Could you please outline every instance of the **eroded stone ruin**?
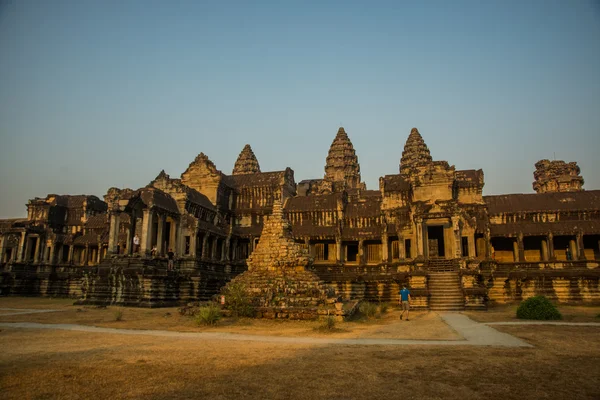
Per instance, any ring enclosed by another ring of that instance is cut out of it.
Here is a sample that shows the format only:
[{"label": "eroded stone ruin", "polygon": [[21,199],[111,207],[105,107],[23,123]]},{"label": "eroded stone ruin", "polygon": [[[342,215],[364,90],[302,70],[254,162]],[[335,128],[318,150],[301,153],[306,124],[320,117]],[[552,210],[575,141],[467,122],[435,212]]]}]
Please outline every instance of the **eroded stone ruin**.
[{"label": "eroded stone ruin", "polygon": [[[542,160],[535,164],[534,193],[483,196],[484,178],[483,170],[459,170],[445,161],[435,161],[419,130],[412,128],[400,157],[399,173],[381,176],[378,190],[368,190],[361,180],[359,159],[347,132],[340,127],[326,155],[324,178],[302,180],[296,184],[293,169],[261,173],[258,159],[249,145],[244,146],[230,175],[223,174],[205,154],[200,153],[178,179],[162,171],[146,186],[135,190],[110,188],[102,200],[92,195],[50,195],[27,202],[27,218],[0,220],[1,294],[64,296],[78,298],[82,303],[160,306],[210,298],[232,279],[247,270],[268,271],[282,261],[261,250],[261,238],[268,237],[270,216],[276,211],[273,222],[290,225],[292,230],[283,236],[287,247],[308,252],[314,262],[308,266],[298,258],[298,265],[288,268],[303,276],[306,271],[319,278],[310,285],[331,285],[339,297],[377,301],[396,301],[401,284],[410,285],[417,307],[436,309],[484,308],[490,304],[516,301],[539,293],[563,303],[600,303],[600,190],[583,190],[583,179],[576,163]],[[268,296],[266,287],[255,287],[263,306],[289,305]],[[167,272],[165,255],[170,248],[177,254],[176,272]],[[307,304],[324,299],[316,291]],[[134,252],[133,241],[137,234],[141,245]],[[278,202],[283,205],[279,219]]]}]

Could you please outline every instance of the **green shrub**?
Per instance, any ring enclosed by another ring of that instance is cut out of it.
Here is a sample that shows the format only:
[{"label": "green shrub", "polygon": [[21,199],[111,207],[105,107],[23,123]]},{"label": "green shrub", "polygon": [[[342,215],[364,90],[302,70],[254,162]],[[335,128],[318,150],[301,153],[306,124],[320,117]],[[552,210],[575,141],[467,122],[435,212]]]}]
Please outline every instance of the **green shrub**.
[{"label": "green shrub", "polygon": [[210,305],[204,306],[199,308],[196,317],[196,323],[199,325],[215,325],[221,317],[221,313],[220,309],[217,305],[213,304],[208,304]]},{"label": "green shrub", "polygon": [[323,330],[334,330],[336,325],[336,321],[334,317],[330,315],[331,316],[327,316],[323,321],[320,328]]},{"label": "green shrub", "polygon": [[362,302],[359,307],[359,310],[362,315],[369,319],[373,318],[377,315],[378,307],[376,304],[368,302]]},{"label": "green shrub", "polygon": [[122,321],[123,317],[123,311],[121,310],[116,310],[114,313],[114,317],[115,321]]},{"label": "green shrub", "polygon": [[222,290],[222,295],[225,296],[225,303],[224,307],[232,312],[233,315],[239,317],[253,317],[255,313],[255,310],[246,291],[245,286],[241,283],[236,282],[230,283]]},{"label": "green shrub", "polygon": [[379,307],[379,311],[381,314],[385,314],[388,310],[390,306],[389,303],[380,303]]},{"label": "green shrub", "polygon": [[517,309],[517,318],[521,319],[540,320],[557,320],[562,319],[562,316],[556,307],[544,296],[534,296],[522,302]]}]

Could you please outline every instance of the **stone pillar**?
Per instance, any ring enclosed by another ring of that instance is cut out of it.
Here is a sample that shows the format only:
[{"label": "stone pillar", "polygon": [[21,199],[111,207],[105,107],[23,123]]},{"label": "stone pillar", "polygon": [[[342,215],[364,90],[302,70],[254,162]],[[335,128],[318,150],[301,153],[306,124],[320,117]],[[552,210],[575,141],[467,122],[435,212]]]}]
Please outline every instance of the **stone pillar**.
[{"label": "stone pillar", "polygon": [[548,256],[548,247],[547,240],[542,240],[541,243],[542,261],[548,261],[549,257]]},{"label": "stone pillar", "polygon": [[34,251],[34,257],[33,261],[34,263],[38,263],[40,259],[40,252],[41,244],[40,246],[41,238],[39,235],[36,240],[36,243]]},{"label": "stone pillar", "polygon": [[26,236],[26,232],[21,232],[21,239],[20,237],[17,253],[17,262],[23,261],[24,257],[25,242]]},{"label": "stone pillar", "polygon": [[519,260],[519,247],[518,240],[514,240],[513,243],[513,252],[514,262],[518,262]]},{"label": "stone pillar", "polygon": [[5,245],[6,239],[4,236],[0,236],[0,263],[3,263],[4,261]]},{"label": "stone pillar", "polygon": [[454,258],[462,258],[463,254],[462,254],[461,231],[460,229],[459,218],[455,216],[451,218],[453,232],[454,246],[454,251],[452,254]]},{"label": "stone pillar", "polygon": [[208,246],[209,234],[207,233],[203,236],[202,251],[202,259],[208,259],[210,258],[210,254],[208,254]]},{"label": "stone pillar", "polygon": [[336,237],[336,262],[340,263],[343,261],[342,252],[342,241],[341,237]]},{"label": "stone pillar", "polygon": [[68,259],[68,263],[73,263],[74,247],[74,246],[72,243],[69,247]]},{"label": "stone pillar", "polygon": [[517,239],[518,243],[519,257],[519,261],[523,262],[524,261],[525,261],[524,251],[523,234],[521,233],[519,233]]},{"label": "stone pillar", "polygon": [[231,240],[230,236],[228,236],[225,241],[224,250],[225,258],[224,256],[223,260],[228,261],[230,260],[230,252]]},{"label": "stone pillar", "polygon": [[417,257],[422,256],[424,256],[424,246],[426,238],[424,236],[423,221],[420,217],[416,221],[416,241]]},{"label": "stone pillar", "polygon": [[237,260],[238,258],[236,253],[237,253],[238,242],[237,238],[234,238],[230,249],[231,253],[231,260]]},{"label": "stone pillar", "polygon": [[[120,216],[118,212],[113,211],[110,215],[109,240],[108,247],[108,251],[112,254],[117,254],[118,240],[119,229],[120,221]],[[131,242],[127,242],[127,246],[128,250],[132,245]]]},{"label": "stone pillar", "polygon": [[468,245],[469,257],[474,258],[476,257],[475,240],[475,235],[473,234],[474,235],[469,235],[467,239],[468,243]]},{"label": "stone pillar", "polygon": [[49,263],[50,264],[55,264],[54,262],[55,250],[56,244],[54,243],[53,242],[51,246],[50,246]]},{"label": "stone pillar", "polygon": [[103,248],[101,241],[97,242],[99,243],[97,253],[97,258],[96,263],[99,265],[102,259],[102,246]]},{"label": "stone pillar", "polygon": [[152,220],[153,212],[147,208],[143,210],[142,229],[140,243],[140,255],[147,255],[150,251],[151,247],[152,229]]},{"label": "stone pillar", "polygon": [[382,261],[384,262],[388,262],[389,260],[389,239],[388,234],[384,233],[381,238],[382,244]]},{"label": "stone pillar", "polygon": [[175,242],[174,247],[176,254],[180,255],[183,254],[185,244],[183,238],[183,225],[180,217],[179,221],[174,222],[176,223],[175,236]]},{"label": "stone pillar", "polygon": [[88,265],[89,257],[89,244],[86,243],[84,250],[83,261],[83,265],[86,266]]},{"label": "stone pillar", "polygon": [[584,249],[583,236],[582,232],[578,232],[576,236],[577,258],[579,260],[585,260],[585,253]]},{"label": "stone pillar", "polygon": [[402,236],[398,236],[398,240],[399,256],[400,259],[405,259],[410,258],[410,255],[406,254],[405,242],[403,237]]},{"label": "stone pillar", "polygon": [[548,257],[549,261],[555,261],[556,259],[554,253],[554,252],[553,234],[549,233],[547,237],[548,247]]},{"label": "stone pillar", "polygon": [[578,257],[576,240],[572,239],[570,239],[569,242],[569,247],[572,257],[572,261],[574,261],[578,260]]},{"label": "stone pillar", "polygon": [[220,261],[224,261],[226,258],[226,251],[227,247],[226,242],[227,244],[227,239],[223,240],[222,241],[221,250]]},{"label": "stone pillar", "polygon": [[358,261],[359,265],[364,264],[366,263],[364,251],[364,239],[359,239],[358,250]]},{"label": "stone pillar", "polygon": [[163,236],[164,234],[164,230],[166,218],[163,214],[158,216],[157,235],[157,256],[161,256],[165,253]]},{"label": "stone pillar", "polygon": [[63,263],[62,262],[64,258],[64,249],[65,245],[63,244],[62,243],[58,251],[57,264]]}]

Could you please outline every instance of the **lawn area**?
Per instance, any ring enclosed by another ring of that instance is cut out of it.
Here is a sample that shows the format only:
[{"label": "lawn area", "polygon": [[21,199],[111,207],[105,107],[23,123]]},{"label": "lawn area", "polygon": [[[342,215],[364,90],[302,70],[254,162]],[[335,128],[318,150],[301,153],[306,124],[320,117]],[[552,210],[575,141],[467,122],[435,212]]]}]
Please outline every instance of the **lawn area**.
[{"label": "lawn area", "polygon": [[[338,338],[378,338],[440,340],[459,340],[463,338],[442,321],[438,314],[433,312],[411,312],[411,322],[399,321],[399,310],[392,309],[380,318],[366,321],[337,322],[335,332],[324,332],[318,329],[322,323],[318,321],[291,321],[224,318],[214,327],[200,326],[190,317],[180,315],[177,308],[166,308],[152,309],[125,307],[111,307],[101,308],[90,306],[72,306],[73,300],[63,299],[4,297],[0,299],[0,308],[39,309],[51,309],[60,311],[48,313],[10,315],[15,312],[0,310],[0,322],[25,322],[75,324],[115,328],[165,330],[190,332],[227,332],[259,335],[333,337]],[[122,320],[116,321],[116,312],[122,312]]]},{"label": "lawn area", "polygon": [[600,399],[600,340],[600,328],[591,327],[535,326],[511,326],[500,328],[533,344],[535,348],[504,348],[453,346],[391,346],[299,345],[172,338],[46,330],[30,330],[3,328],[0,332],[0,386],[4,399],[102,399],[106,398],[143,399],[400,399]]},{"label": "lawn area", "polygon": [[[466,311],[462,313],[479,322],[495,322],[524,321],[516,318],[516,312],[518,304],[506,305],[490,308],[486,311]],[[562,305],[558,304],[557,307],[563,317],[562,322],[596,322],[600,323],[600,306],[582,306]]]}]

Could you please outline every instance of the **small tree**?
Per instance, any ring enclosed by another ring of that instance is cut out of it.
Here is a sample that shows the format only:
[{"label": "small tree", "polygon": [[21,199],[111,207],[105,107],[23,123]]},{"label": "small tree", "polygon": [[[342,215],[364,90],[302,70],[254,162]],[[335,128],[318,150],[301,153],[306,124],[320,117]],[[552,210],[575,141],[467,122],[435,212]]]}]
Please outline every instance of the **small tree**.
[{"label": "small tree", "polygon": [[543,320],[558,320],[562,319],[562,316],[556,307],[544,296],[534,296],[523,301],[519,306],[516,314],[518,319]]},{"label": "small tree", "polygon": [[230,282],[222,291],[222,295],[225,296],[225,308],[231,311],[235,316],[242,317],[253,317],[255,312],[254,308],[246,291],[245,285],[238,282]]}]

